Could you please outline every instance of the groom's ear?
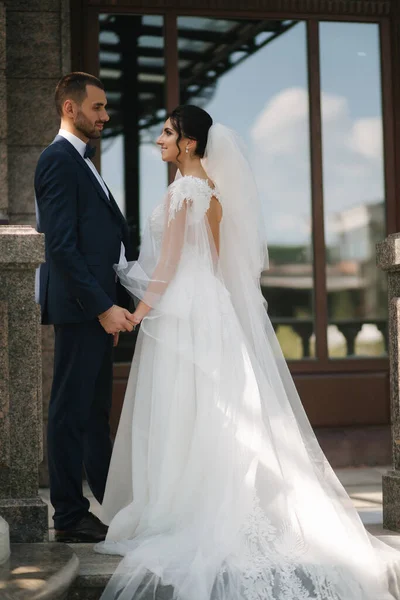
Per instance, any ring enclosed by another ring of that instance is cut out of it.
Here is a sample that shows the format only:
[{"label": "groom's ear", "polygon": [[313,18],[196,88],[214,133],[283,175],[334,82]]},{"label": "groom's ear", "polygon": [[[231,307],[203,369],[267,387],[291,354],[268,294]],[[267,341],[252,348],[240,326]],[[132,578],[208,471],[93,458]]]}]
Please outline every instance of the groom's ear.
[{"label": "groom's ear", "polygon": [[63,104],[63,115],[67,117],[73,117],[74,115],[74,104],[72,100],[67,98]]}]

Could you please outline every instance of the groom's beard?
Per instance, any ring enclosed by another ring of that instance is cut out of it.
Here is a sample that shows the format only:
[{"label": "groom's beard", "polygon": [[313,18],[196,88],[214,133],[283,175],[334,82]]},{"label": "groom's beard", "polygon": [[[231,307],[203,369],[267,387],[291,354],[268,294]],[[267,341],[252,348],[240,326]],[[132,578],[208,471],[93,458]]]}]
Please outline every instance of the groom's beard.
[{"label": "groom's beard", "polygon": [[74,124],[75,128],[83,134],[90,139],[97,139],[101,137],[101,133],[89,120],[83,113],[79,108]]}]

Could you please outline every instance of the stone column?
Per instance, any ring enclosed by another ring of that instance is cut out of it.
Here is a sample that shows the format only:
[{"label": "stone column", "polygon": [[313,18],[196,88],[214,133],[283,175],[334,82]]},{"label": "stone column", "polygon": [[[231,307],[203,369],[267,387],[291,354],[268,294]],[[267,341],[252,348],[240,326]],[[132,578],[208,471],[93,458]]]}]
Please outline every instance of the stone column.
[{"label": "stone column", "polygon": [[6,30],[5,7],[3,2],[0,2],[0,223],[7,222],[8,206],[8,192],[7,169],[8,165],[7,154],[7,114],[6,91],[6,78],[5,74],[6,64]]},{"label": "stone column", "polygon": [[35,212],[33,186],[34,171],[40,153],[53,140],[57,130],[59,121],[54,105],[54,92],[56,84],[62,74],[62,49],[60,0],[4,0],[6,8],[6,53],[8,140],[8,182],[9,196],[8,211],[10,224],[35,224]]},{"label": "stone column", "polygon": [[[54,92],[57,81],[71,69],[70,50],[70,0],[0,0],[0,224],[2,209],[11,224],[35,225],[35,212],[33,183],[36,164],[40,154],[56,135],[60,123],[54,105]],[[54,342],[53,327],[42,326],[44,439],[51,385]],[[48,486],[47,452],[45,443],[43,462],[40,469],[41,486]],[[8,151],[8,174],[2,182],[2,173],[6,170],[7,162],[2,162],[2,155]],[[6,85],[2,86],[3,62],[6,67]],[[7,31],[6,43],[2,27]],[[8,136],[5,126],[8,119]],[[3,134],[7,141],[2,145]],[[8,186],[8,202],[6,192]]]},{"label": "stone column", "polygon": [[389,348],[390,370],[391,408],[392,443],[392,453],[393,469],[383,476],[383,524],[384,528],[400,532],[400,232],[388,236],[384,241],[377,244],[377,265],[383,270],[387,272],[388,278],[389,322]]},{"label": "stone column", "polygon": [[38,470],[42,455],[42,400],[41,377],[41,330],[39,322],[39,310],[34,298],[35,270],[44,260],[44,237],[29,226],[0,226],[0,514],[9,523],[11,542],[42,542],[48,539],[48,507],[38,496]]}]

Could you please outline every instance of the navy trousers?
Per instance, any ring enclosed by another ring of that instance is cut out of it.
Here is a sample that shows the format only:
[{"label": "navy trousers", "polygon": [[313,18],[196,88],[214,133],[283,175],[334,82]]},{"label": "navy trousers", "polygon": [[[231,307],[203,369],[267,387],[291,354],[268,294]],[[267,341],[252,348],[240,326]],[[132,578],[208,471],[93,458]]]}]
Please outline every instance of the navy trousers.
[{"label": "navy trousers", "polygon": [[96,499],[102,503],[111,455],[111,446],[109,424],[112,395],[112,371],[113,337],[105,332],[97,320],[80,323],[55,325],[55,343],[54,374],[49,411],[47,444],[48,448],[50,484],[50,499],[55,510],[54,519],[55,529],[62,530],[67,529],[77,523],[89,510],[89,501],[83,496],[82,485],[82,475],[84,466],[88,483]]}]

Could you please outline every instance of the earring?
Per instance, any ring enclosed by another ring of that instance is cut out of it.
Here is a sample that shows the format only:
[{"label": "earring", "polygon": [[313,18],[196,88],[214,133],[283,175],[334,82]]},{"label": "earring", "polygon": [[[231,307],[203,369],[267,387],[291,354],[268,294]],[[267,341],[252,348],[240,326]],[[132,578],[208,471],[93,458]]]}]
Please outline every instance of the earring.
[{"label": "earring", "polygon": [[187,145],[186,147],[186,154],[190,153],[189,152],[189,149]]}]

